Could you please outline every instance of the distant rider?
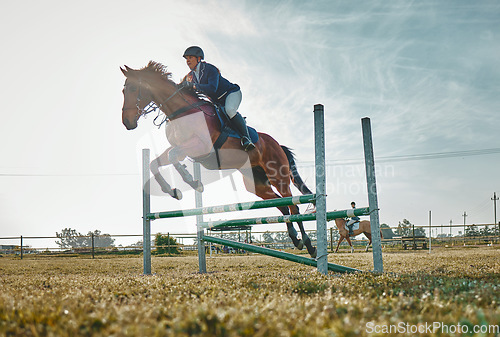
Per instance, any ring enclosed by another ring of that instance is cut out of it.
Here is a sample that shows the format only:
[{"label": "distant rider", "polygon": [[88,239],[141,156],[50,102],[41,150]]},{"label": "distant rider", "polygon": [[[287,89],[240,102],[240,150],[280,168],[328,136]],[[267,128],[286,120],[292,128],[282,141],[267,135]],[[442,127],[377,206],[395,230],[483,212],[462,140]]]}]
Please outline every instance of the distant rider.
[{"label": "distant rider", "polygon": [[225,107],[226,113],[230,119],[231,124],[235,130],[240,135],[242,147],[246,151],[250,151],[256,147],[251,140],[245,120],[237,111],[242,99],[242,94],[238,85],[230,82],[221,75],[217,67],[209,63],[204,62],[204,52],[199,46],[192,46],[187,48],[183,55],[188,66],[191,70],[184,78],[181,85],[192,88],[204,94],[209,97],[211,101]]},{"label": "distant rider", "polygon": [[[347,222],[346,226],[348,227],[349,231],[349,236],[350,236],[354,235],[353,228],[353,227],[355,223],[360,221],[360,219],[358,216],[354,216]],[[354,210],[356,207],[356,205],[354,201],[352,203],[351,201],[351,206]]]}]

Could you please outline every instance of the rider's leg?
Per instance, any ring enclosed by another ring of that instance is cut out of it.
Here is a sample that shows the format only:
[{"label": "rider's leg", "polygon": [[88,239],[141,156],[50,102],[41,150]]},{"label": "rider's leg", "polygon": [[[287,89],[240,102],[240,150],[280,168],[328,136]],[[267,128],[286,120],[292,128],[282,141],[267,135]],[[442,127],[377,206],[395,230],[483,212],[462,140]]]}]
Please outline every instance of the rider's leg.
[{"label": "rider's leg", "polygon": [[241,140],[242,146],[245,151],[249,151],[255,148],[255,146],[251,141],[246,123],[243,117],[237,111],[242,99],[242,95],[240,90],[229,94],[226,99],[225,104],[225,109],[228,116],[236,132],[241,136]]},{"label": "rider's leg", "polygon": [[346,225],[349,231],[349,236],[352,236],[354,234],[353,229],[353,225],[354,227],[355,220],[350,219],[347,223]]}]

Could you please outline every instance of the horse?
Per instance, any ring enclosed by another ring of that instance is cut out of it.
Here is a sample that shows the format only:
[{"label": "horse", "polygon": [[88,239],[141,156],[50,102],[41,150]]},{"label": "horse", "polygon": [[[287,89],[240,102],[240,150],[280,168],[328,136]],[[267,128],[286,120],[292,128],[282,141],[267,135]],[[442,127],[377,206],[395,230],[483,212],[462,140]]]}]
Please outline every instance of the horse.
[{"label": "horse", "polygon": [[[342,218],[335,219],[335,223],[338,229],[340,237],[336,248],[335,253],[337,253],[340,245],[345,238],[349,244],[351,248],[351,253],[353,253],[354,249],[347,230],[346,227],[347,220]],[[371,229],[371,225],[369,220],[364,220],[359,222],[359,228],[353,231],[353,235],[351,236],[356,236],[360,234],[364,234],[368,238],[369,242],[365,248],[365,252],[367,252],[372,242]],[[381,238],[383,238],[381,230]]]},{"label": "horse", "polygon": [[[298,173],[295,162],[295,156],[289,148],[281,145],[268,134],[259,132],[254,149],[248,152],[242,150],[239,139],[230,137],[221,145],[218,140],[221,135],[221,122],[217,116],[214,104],[192,90],[177,84],[171,80],[171,74],[162,63],[150,61],[145,68],[133,69],[125,65],[121,70],[126,78],[123,90],[124,100],[122,111],[122,122],[128,131],[137,128],[139,117],[158,109],[166,116],[166,136],[170,145],[164,152],[150,163],[150,169],[163,192],[178,200],[182,198],[181,190],[170,186],[160,173],[160,166],[173,165],[185,182],[198,191],[203,191],[203,184],[192,176],[181,162],[187,157],[210,170],[236,169],[242,173],[245,189],[263,199],[269,199],[292,196],[291,183],[303,194],[312,194]],[[297,222],[302,238],[298,238],[292,223],[287,221],[288,233],[293,243],[299,250],[306,246],[308,253],[315,259],[317,251],[304,229],[302,222]],[[300,214],[297,204],[286,207],[277,207],[283,215]]]}]

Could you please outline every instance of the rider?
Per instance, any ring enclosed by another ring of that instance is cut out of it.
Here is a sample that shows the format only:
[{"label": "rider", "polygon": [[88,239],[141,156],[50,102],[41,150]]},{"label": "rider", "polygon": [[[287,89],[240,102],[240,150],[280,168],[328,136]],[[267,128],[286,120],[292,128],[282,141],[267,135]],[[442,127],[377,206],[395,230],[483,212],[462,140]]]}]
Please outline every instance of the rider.
[{"label": "rider", "polygon": [[249,151],[256,147],[251,140],[245,120],[237,111],[242,99],[242,95],[239,86],[230,82],[221,75],[217,67],[209,63],[204,62],[204,52],[199,46],[191,46],[184,52],[183,56],[186,60],[188,66],[191,70],[184,78],[181,85],[192,88],[201,92],[210,98],[212,102],[225,106],[225,110],[235,131],[241,136],[241,143],[244,150]]},{"label": "rider", "polygon": [[[346,226],[348,227],[349,231],[349,236],[350,236],[354,235],[353,228],[354,224],[359,221],[360,221],[360,218],[358,216],[354,216],[347,222]],[[354,210],[356,207],[356,205],[354,201],[352,203],[351,201],[351,206]]]}]

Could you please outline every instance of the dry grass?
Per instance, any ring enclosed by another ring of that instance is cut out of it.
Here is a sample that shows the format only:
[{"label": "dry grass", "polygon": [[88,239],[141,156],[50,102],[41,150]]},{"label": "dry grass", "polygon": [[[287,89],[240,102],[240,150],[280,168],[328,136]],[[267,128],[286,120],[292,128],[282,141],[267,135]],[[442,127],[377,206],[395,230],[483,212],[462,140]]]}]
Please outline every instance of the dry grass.
[{"label": "dry grass", "polygon": [[[101,258],[96,260],[75,258],[25,259],[0,258],[0,336],[333,336],[384,335],[367,332],[367,324],[380,327],[399,324],[422,325],[440,322],[450,325],[494,325],[500,322],[499,290],[500,250],[495,248],[475,249],[443,249],[429,254],[425,251],[384,254],[385,274],[319,275],[313,268],[257,255],[207,258],[209,274],[204,275],[197,274],[197,257],[153,257],[153,276],[142,276],[142,258]],[[330,255],[331,262],[366,270],[372,268],[371,253]],[[418,336],[435,335],[424,332]]]}]

